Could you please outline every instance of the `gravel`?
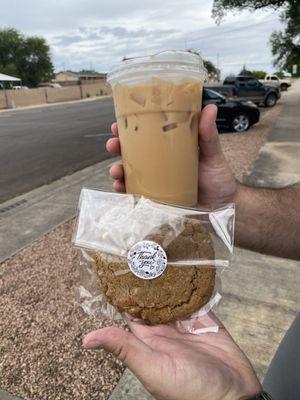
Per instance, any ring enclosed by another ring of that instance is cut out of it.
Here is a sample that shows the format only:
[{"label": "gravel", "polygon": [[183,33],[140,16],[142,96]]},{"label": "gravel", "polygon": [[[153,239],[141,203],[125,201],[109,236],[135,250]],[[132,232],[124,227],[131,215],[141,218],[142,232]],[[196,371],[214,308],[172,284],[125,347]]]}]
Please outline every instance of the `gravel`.
[{"label": "gravel", "polygon": [[95,352],[82,349],[82,338],[88,331],[108,325],[108,321],[87,317],[75,303],[75,289],[79,281],[77,270],[78,254],[70,245],[74,221],[70,221],[54,230],[23,250],[0,266],[0,313],[1,317],[0,332],[0,387],[25,399],[69,400],[106,399],[119,380],[124,369],[120,362],[102,350]]},{"label": "gravel", "polygon": [[282,109],[283,106],[279,104],[271,109],[261,109],[261,114],[260,123],[243,133],[233,133],[220,135],[221,144],[226,158],[229,163],[232,170],[238,180],[242,182],[245,174],[249,173],[253,162],[255,160],[260,149],[266,140],[268,134],[274,124],[275,124],[277,116]]},{"label": "gravel", "polygon": [[[24,249],[0,266],[0,313],[1,317],[0,330],[0,387],[27,400],[68,400],[107,399],[122,374],[124,367],[112,356],[101,350],[96,352],[86,351],[81,347],[84,334],[94,329],[109,325],[109,321],[85,316],[75,301],[75,289],[79,283],[77,266],[79,262],[77,251],[72,248],[71,239],[74,222],[73,220],[62,225]],[[278,105],[271,110],[262,113],[261,123],[245,133],[219,135],[225,155],[238,180],[242,180],[244,175],[249,172],[250,167],[264,141],[282,106]]]}]

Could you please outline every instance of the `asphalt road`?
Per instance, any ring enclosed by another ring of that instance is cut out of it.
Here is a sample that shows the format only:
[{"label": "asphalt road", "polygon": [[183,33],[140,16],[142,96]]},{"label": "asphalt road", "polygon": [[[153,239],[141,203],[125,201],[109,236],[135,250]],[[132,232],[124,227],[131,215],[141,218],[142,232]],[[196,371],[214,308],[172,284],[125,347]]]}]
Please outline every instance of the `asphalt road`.
[{"label": "asphalt road", "polygon": [[35,108],[24,110],[14,110],[0,113],[0,203],[69,174],[110,157],[105,148],[105,143],[110,136],[110,126],[114,119],[112,99],[108,98],[92,101],[61,104],[56,106]]},{"label": "asphalt road", "polygon": [[[111,157],[105,149],[105,144],[110,135],[110,127],[114,119],[113,103],[111,98],[105,98],[91,101],[68,103],[46,107],[0,112],[0,203],[79,170]],[[261,109],[262,114],[265,109]]]}]

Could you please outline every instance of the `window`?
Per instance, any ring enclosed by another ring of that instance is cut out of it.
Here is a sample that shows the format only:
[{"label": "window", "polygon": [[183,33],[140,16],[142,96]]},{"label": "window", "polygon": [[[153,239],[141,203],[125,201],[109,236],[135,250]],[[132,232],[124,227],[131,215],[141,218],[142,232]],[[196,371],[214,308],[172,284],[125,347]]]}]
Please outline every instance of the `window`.
[{"label": "window", "polygon": [[256,87],[258,86],[258,82],[256,80],[252,79],[250,79],[247,83],[248,87]]},{"label": "window", "polygon": [[206,99],[210,99],[219,100],[222,98],[220,95],[211,90],[205,90],[204,95]]},{"label": "window", "polygon": [[271,77],[271,80],[276,81],[280,80],[276,77]]}]

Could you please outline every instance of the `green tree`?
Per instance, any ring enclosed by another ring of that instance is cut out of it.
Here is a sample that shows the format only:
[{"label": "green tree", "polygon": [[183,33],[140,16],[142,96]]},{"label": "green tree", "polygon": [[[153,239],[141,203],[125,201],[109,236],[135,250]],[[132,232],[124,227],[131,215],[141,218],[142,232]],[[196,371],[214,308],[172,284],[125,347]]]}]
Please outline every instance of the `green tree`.
[{"label": "green tree", "polygon": [[300,5],[299,0],[214,0],[212,14],[218,24],[219,24],[228,11],[237,11],[245,9],[254,10],[265,8],[279,9],[282,10],[281,17],[282,21],[287,25],[284,31],[274,31],[271,36],[270,41],[274,58],[274,65],[278,66],[282,69],[291,72],[293,64],[298,65],[298,73],[300,77]]},{"label": "green tree", "polygon": [[34,36],[30,37],[26,37],[16,30],[14,29],[2,29],[0,32],[0,72],[11,75],[14,75],[22,79],[22,83],[31,86],[37,86],[42,81],[51,79],[53,76],[53,66],[50,55],[50,49],[44,38]]},{"label": "green tree", "polygon": [[208,60],[204,60],[203,62],[205,67],[210,75],[212,73],[216,73],[218,72],[216,66],[213,64],[214,63]]},{"label": "green tree", "polygon": [[252,74],[254,78],[259,79],[264,79],[267,74],[267,72],[262,70],[252,70],[251,73]]},{"label": "green tree", "polygon": [[270,41],[274,58],[274,65],[278,66],[282,69],[291,72],[294,64],[298,65],[298,71],[297,75],[300,76],[300,5],[299,1],[290,1],[289,4],[283,12],[281,18],[286,23],[286,27],[285,31],[274,31],[270,37]]},{"label": "green tree", "polygon": [[277,9],[289,2],[286,0],[214,0],[213,6],[212,13],[213,18],[219,23],[225,16],[228,11],[239,11],[245,9],[252,10],[257,10],[268,7],[270,8]]},{"label": "green tree", "polygon": [[282,79],[286,76],[285,75],[283,71],[278,71],[273,74],[275,75],[281,79]]},{"label": "green tree", "polygon": [[99,73],[93,69],[83,69],[79,71],[79,74],[96,75]]},{"label": "green tree", "polygon": [[[205,67],[209,75],[214,75],[212,74],[218,75],[219,73],[218,69],[217,68],[214,64],[214,63],[208,60],[203,60],[204,67]],[[193,49],[188,49],[187,51],[194,54],[198,55],[202,58],[201,53]]]},{"label": "green tree", "polygon": [[248,71],[245,64],[239,74],[241,76],[251,76],[252,74],[252,73],[249,69]]}]

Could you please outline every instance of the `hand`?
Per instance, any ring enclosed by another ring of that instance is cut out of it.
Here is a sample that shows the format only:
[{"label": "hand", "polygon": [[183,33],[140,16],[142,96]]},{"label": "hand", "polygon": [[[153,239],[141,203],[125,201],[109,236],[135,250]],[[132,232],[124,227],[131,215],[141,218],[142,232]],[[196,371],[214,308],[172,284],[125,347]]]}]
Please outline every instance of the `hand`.
[{"label": "hand", "polygon": [[[211,207],[234,201],[237,191],[238,185],[228,164],[222,151],[217,129],[215,122],[218,108],[214,105],[208,105],[201,111],[199,122],[199,169],[198,192],[198,201],[201,206],[209,206]],[[122,164],[116,163],[110,169],[110,175],[115,181],[113,185],[114,189],[119,192],[126,192],[124,180],[124,172]],[[116,137],[108,140],[106,146],[107,150],[111,153],[117,155],[121,155],[120,142],[118,136],[118,131],[117,124],[113,123],[111,128],[112,132]]]},{"label": "hand", "polygon": [[115,327],[107,327],[90,333],[83,339],[84,347],[88,349],[103,348],[107,351],[111,352],[132,371],[155,398],[159,400],[235,400],[251,397],[261,392],[261,386],[247,358],[235,343],[230,335],[218,320],[220,328],[218,333],[205,333],[198,335],[180,332],[174,324],[151,326],[129,321],[131,333]]}]

